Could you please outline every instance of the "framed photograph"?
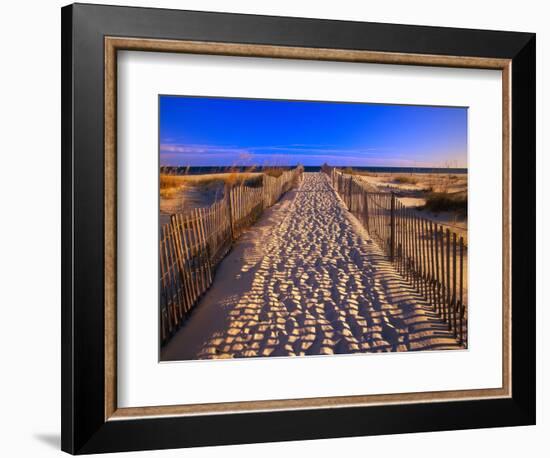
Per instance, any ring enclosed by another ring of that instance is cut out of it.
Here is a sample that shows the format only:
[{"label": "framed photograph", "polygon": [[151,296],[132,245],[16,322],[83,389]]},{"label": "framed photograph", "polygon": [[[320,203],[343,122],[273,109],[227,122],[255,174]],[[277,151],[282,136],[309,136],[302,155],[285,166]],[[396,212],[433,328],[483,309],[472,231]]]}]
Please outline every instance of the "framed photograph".
[{"label": "framed photograph", "polygon": [[463,29],[76,4],[62,8],[62,449],[77,454],[535,424],[535,34]]}]

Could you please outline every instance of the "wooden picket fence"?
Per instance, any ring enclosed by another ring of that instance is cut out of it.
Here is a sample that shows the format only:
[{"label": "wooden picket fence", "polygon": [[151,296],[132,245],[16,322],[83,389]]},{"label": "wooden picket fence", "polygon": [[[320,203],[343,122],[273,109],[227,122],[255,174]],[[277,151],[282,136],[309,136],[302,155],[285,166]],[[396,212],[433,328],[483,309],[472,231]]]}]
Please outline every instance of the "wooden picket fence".
[{"label": "wooden picket fence", "polygon": [[467,345],[467,245],[462,237],[451,231],[447,226],[419,216],[416,210],[405,206],[393,193],[373,191],[366,183],[354,176],[344,174],[333,168],[327,172],[334,188],[349,210],[363,225],[375,241],[385,252],[398,271],[429,303],[448,326],[461,345]]},{"label": "wooden picket fence", "polygon": [[231,219],[233,230],[233,236],[237,238],[249,227],[257,221],[263,212],[263,187],[238,186],[231,189],[230,193],[231,199]]},{"label": "wooden picket fence", "polygon": [[[280,198],[284,194],[293,186],[298,175],[292,170],[288,171],[284,171],[280,177],[273,177],[265,174],[263,178],[264,198],[264,208],[267,208],[275,204]],[[300,170],[304,171],[301,167]]]},{"label": "wooden picket fence", "polygon": [[196,208],[184,214],[175,214],[171,216],[171,223],[161,226],[160,243],[160,333],[161,343],[165,344],[185,320],[203,295],[212,284],[216,268],[230,250],[234,241],[249,227],[258,220],[264,209],[276,203],[282,195],[294,186],[302,176],[303,168],[299,167],[286,172],[277,178],[264,176],[261,185],[253,186],[243,184],[232,187],[226,187],[223,198],[207,208]]}]

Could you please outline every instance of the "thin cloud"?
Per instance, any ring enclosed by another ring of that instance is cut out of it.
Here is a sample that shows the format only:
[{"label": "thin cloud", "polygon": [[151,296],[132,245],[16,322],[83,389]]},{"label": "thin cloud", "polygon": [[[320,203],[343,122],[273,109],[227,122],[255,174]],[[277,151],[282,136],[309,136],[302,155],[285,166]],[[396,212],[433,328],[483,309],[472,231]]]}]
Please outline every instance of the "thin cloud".
[{"label": "thin cloud", "polygon": [[196,145],[174,144],[166,144],[164,143],[160,145],[160,153],[167,153],[187,155],[198,154],[217,154],[221,153],[234,154],[242,154],[246,153],[251,154],[249,150],[243,148],[233,147],[223,147],[215,145]]}]

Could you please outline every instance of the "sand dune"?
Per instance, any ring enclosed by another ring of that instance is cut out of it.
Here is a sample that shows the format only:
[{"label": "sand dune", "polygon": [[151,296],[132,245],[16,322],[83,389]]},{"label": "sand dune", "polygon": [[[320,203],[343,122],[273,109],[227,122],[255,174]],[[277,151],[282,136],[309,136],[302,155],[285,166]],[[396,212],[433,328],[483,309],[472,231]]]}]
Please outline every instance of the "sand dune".
[{"label": "sand dune", "polygon": [[[447,211],[435,212],[421,208],[426,204],[426,200],[431,191],[444,193],[466,195],[468,187],[468,176],[464,174],[449,174],[445,173],[429,174],[424,173],[402,174],[379,173],[375,175],[358,175],[359,179],[373,191],[384,192],[395,192],[401,203],[408,207],[416,208],[418,217],[426,218],[447,226],[458,235],[463,237],[466,242],[468,238],[468,221],[466,216],[455,211]],[[412,180],[412,183],[402,183],[396,182],[396,177],[404,177]]]},{"label": "sand dune", "polygon": [[261,220],[242,237],[219,267],[214,284],[198,305],[188,320],[162,351],[162,360],[176,360],[245,357],[324,355],[349,353],[449,349],[459,348],[447,327],[400,277],[360,224],[347,210],[322,173],[306,173],[298,189],[288,193],[279,203],[265,212]]}]

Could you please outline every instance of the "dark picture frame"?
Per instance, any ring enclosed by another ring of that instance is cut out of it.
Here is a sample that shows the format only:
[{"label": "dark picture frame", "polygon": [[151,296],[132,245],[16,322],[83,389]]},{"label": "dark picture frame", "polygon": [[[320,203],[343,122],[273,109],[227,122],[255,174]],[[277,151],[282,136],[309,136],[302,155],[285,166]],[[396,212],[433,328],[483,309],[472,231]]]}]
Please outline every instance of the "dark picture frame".
[{"label": "dark picture frame", "polygon": [[[535,424],[535,108],[535,34],[526,33],[278,17],[79,4],[63,7],[62,13],[62,450],[76,454],[293,440],[524,425]],[[116,409],[116,56],[119,49],[323,60],[331,60],[500,69],[503,73],[503,146],[504,156],[503,193],[503,320],[503,388],[493,392],[402,395],[399,400],[358,398],[352,399],[318,398],[308,403],[292,400],[254,405],[231,405],[130,409]]]}]

